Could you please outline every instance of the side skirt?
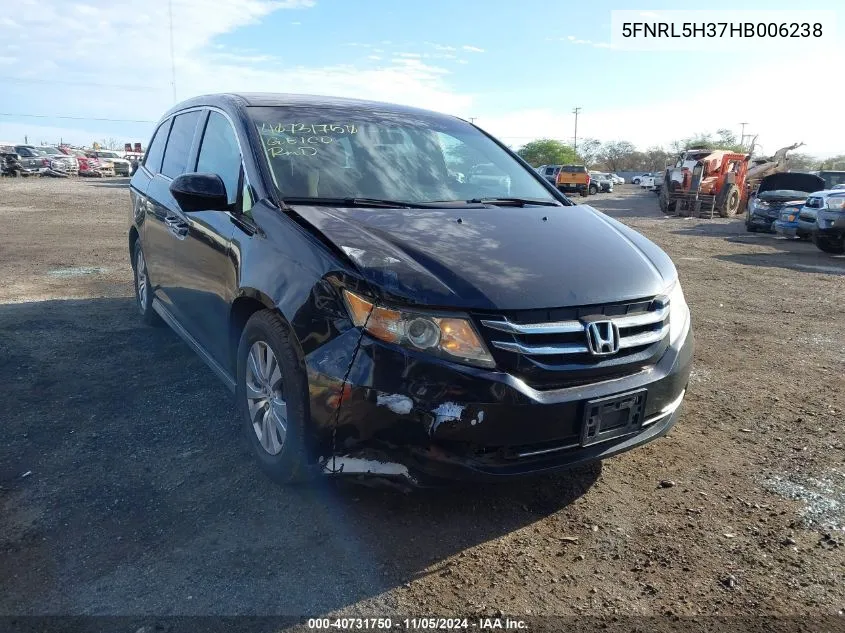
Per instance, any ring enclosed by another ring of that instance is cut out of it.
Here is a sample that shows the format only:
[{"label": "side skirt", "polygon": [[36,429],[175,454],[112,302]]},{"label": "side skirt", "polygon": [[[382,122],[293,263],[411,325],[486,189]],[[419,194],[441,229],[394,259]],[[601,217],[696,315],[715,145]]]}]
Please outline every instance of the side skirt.
[{"label": "side skirt", "polygon": [[154,297],[152,307],[176,334],[186,342],[214,372],[224,383],[229,390],[234,394],[236,390],[236,382],[226,369],[221,366],[187,331],[160,301]]}]

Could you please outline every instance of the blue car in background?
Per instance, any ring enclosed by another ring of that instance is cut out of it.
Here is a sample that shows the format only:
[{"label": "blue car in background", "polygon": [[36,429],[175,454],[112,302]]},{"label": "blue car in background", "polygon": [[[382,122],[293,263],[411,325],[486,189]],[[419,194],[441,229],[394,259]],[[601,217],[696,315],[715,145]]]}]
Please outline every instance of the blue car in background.
[{"label": "blue car in background", "polygon": [[796,172],[787,172],[769,175],[762,180],[756,192],[752,194],[747,205],[746,218],[746,229],[750,232],[762,231],[775,233],[780,225],[787,235],[795,236],[797,229],[797,218],[799,210],[804,204],[810,194],[824,189],[824,180],[818,176]]},{"label": "blue car in background", "polygon": [[780,236],[792,239],[799,237],[802,239],[809,239],[807,235],[798,231],[799,227],[798,222],[800,212],[805,203],[798,202],[796,203],[786,203],[780,210],[780,216],[773,224],[774,231]]}]

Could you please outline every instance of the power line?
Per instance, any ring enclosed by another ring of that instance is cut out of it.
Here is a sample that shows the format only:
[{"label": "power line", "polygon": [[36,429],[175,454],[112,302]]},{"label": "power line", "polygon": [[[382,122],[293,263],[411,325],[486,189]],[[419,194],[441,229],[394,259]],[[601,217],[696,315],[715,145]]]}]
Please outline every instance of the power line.
[{"label": "power line", "polygon": [[0,112],[0,116],[33,118],[50,119],[63,119],[70,120],[93,121],[116,122],[141,123],[156,123],[156,121],[148,120],[139,120],[121,119],[105,118],[89,117],[69,116],[47,115],[13,113],[6,113]]},{"label": "power line", "polygon": [[46,84],[57,84],[109,88],[117,88],[131,90],[153,90],[158,89],[162,86],[138,85],[112,84],[108,83],[64,80],[48,79],[41,79],[18,77],[0,76],[0,81],[9,82]]}]

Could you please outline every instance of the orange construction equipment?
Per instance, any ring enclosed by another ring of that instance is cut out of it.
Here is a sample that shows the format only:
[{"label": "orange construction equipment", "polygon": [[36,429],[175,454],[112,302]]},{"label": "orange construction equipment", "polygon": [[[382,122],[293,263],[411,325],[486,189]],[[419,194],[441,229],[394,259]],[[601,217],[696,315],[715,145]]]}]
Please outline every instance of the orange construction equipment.
[{"label": "orange construction equipment", "polygon": [[722,217],[728,217],[743,211],[749,193],[746,184],[746,177],[751,155],[723,150],[698,149],[688,149],[680,154],[674,167],[667,167],[659,196],[661,210],[667,214],[673,213],[679,215],[700,215],[712,217],[716,213]]}]

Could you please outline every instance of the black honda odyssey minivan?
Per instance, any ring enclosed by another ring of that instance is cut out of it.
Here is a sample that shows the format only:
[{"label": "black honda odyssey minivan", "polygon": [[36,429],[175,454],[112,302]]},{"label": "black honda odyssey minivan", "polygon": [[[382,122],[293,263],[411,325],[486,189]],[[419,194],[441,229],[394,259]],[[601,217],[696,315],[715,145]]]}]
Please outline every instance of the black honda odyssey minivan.
[{"label": "black honda odyssey minivan", "polygon": [[622,452],[664,435],[677,420],[690,373],[693,343],[689,313],[674,265],[661,249],[634,231],[586,205],[575,205],[496,139],[464,120],[415,108],[353,100],[284,94],[222,94],[193,98],[168,111],[157,126],[143,163],[131,180],[130,253],[140,316],[149,324],[165,322],[184,339],[232,391],[245,433],[264,471],[281,483],[324,474],[393,476],[420,485],[451,479],[497,479],[558,469]]}]

